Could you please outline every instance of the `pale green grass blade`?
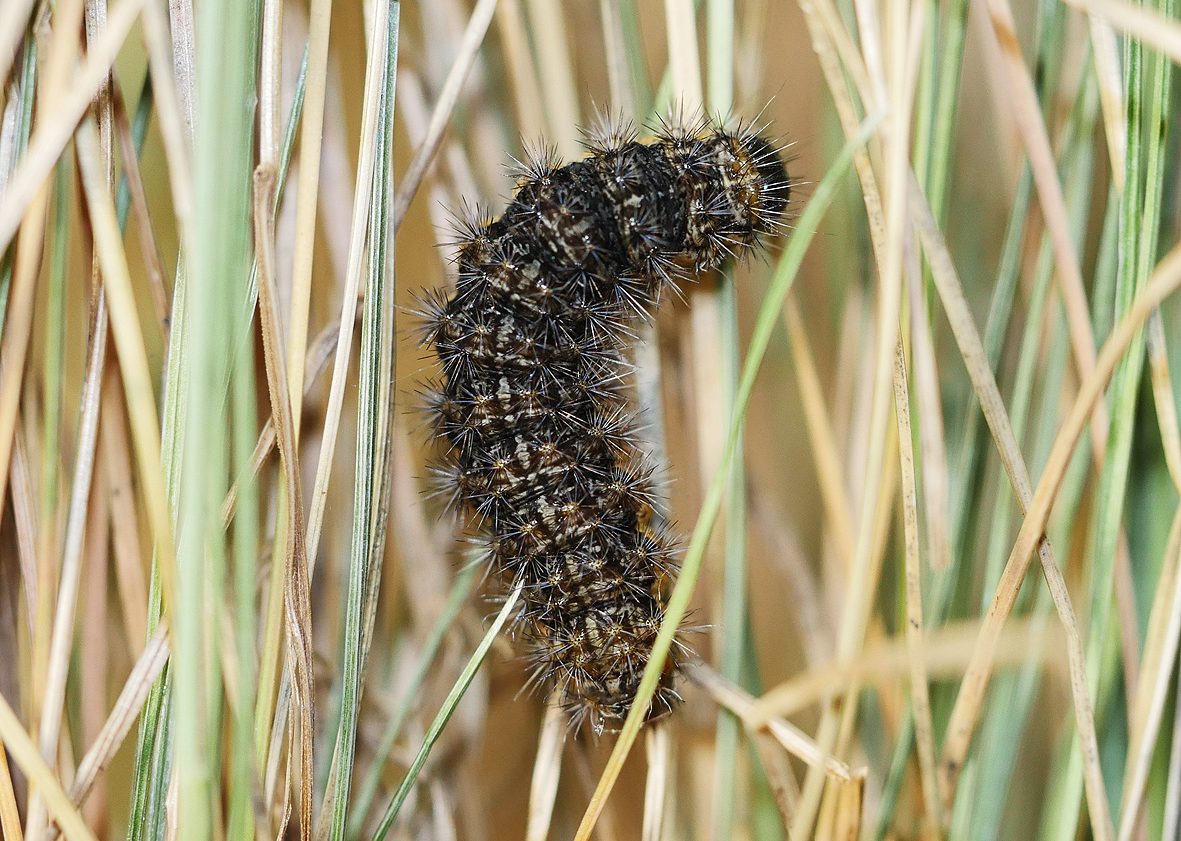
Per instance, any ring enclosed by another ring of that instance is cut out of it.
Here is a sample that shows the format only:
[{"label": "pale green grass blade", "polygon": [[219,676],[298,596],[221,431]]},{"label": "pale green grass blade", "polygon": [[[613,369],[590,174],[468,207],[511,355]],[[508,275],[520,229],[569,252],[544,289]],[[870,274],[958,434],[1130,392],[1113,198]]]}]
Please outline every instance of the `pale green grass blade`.
[{"label": "pale green grass blade", "polygon": [[250,175],[252,167],[253,114],[240,103],[254,101],[254,60],[258,10],[257,3],[216,0],[200,5],[198,23],[198,91],[194,153],[194,253],[187,255],[190,278],[186,352],[189,356],[188,408],[180,476],[181,491],[178,536],[178,602],[174,607],[175,758],[180,809],[185,816],[177,828],[180,840],[202,841],[220,829],[220,744],[210,736],[220,732],[222,689],[219,668],[208,659],[219,650],[217,626],[208,616],[218,616],[223,597],[228,552],[219,510],[229,484],[229,430],[222,403],[222,384],[228,382],[235,329],[248,288],[250,235]]},{"label": "pale green grass blade", "polygon": [[[745,658],[747,600],[746,517],[746,483],[745,456],[740,430],[738,448],[731,466],[724,518],[723,583],[719,672],[730,681],[742,685]],[[707,57],[706,74],[708,107],[711,114],[725,120],[732,107],[734,79],[734,0],[709,0],[706,5],[706,29]],[[732,838],[739,807],[737,792],[739,747],[742,741],[742,729],[736,715],[721,709],[717,720],[714,777],[714,839]],[[737,292],[733,265],[727,265],[719,272],[717,291],[720,340],[723,416],[734,415],[740,365]]]},{"label": "pale green grass blade", "polygon": [[613,752],[578,831],[578,841],[589,838],[607,797],[639,732],[676,633],[685,615],[701,568],[706,546],[719,514],[744,417],[758,372],[780,312],[814,234],[856,152],[872,135],[880,116],[867,121],[858,133],[844,148],[817,186],[786,247],[757,317],[754,331],[743,366],[726,445],[718,470],[704,500],[682,567],[680,576],[667,605],[665,616],[627,719],[619,735]]},{"label": "pale green grass blade", "polygon": [[[1130,38],[1125,46],[1125,85],[1127,97],[1128,137],[1124,194],[1120,198],[1116,285],[1112,320],[1121,318],[1143,286],[1155,262],[1161,212],[1163,177],[1162,154],[1165,138],[1162,127],[1168,124],[1169,76],[1157,61],[1147,67],[1140,44]],[[1141,330],[1114,372],[1109,392],[1111,419],[1105,459],[1097,493],[1096,523],[1092,540],[1091,603],[1088,649],[1088,670],[1092,687],[1099,690],[1097,709],[1107,709],[1107,716],[1126,715],[1123,705],[1111,706],[1107,693],[1116,675],[1110,671],[1117,664],[1108,653],[1115,556],[1127,497],[1136,420],[1136,408],[1144,361],[1144,336]],[[1065,768],[1056,769],[1062,780],[1044,826],[1044,838],[1065,839],[1074,833],[1080,804],[1081,774],[1077,750],[1071,749]],[[1123,767],[1114,767],[1107,773],[1107,785],[1113,796],[1118,796]]]},{"label": "pale green grass blade", "polygon": [[[1031,664],[1016,675],[1001,675],[994,690],[978,744],[976,784],[961,790],[956,802],[962,835],[983,839],[995,838],[1002,827],[999,821],[984,820],[984,816],[1003,815],[1015,762],[1018,758],[1029,709],[1040,681],[1040,667]],[[1043,236],[1032,297],[1028,305],[1009,413],[1018,442],[1024,440],[1031,418],[1037,425],[1038,457],[1034,463],[1044,462],[1054,431],[1055,404],[1062,385],[1066,349],[1061,310],[1055,303],[1049,321],[1044,316],[1052,286],[1053,274],[1052,250],[1047,238]],[[1067,124],[1062,167],[1073,232],[1077,242],[1084,235],[1090,194],[1093,158],[1090,140],[1096,121],[1098,101],[1094,78],[1086,77]],[[1012,541],[1015,511],[1009,486],[1001,484],[997,490],[988,542],[984,593],[993,592]],[[1070,503],[1083,488],[1076,483],[1059,504],[1065,520],[1072,520],[1073,507]],[[1050,607],[1047,590],[1037,588],[1035,612],[1041,618]],[[1049,361],[1040,356],[1045,338],[1044,325],[1050,325]],[[1022,595],[1021,610],[1027,610],[1035,592],[1029,587]],[[1034,413],[1035,387],[1044,398],[1040,413]],[[1067,545],[1068,537],[1063,534],[1060,545]]]},{"label": "pale green grass blade", "polygon": [[388,345],[393,311],[387,300],[395,294],[392,272],[393,237],[389,217],[393,162],[392,149],[400,4],[394,0],[376,11],[373,47],[382,57],[371,56],[371,61],[381,61],[381,89],[375,126],[377,133],[368,233],[368,268],[362,316],[352,542],[346,603],[341,682],[341,713],[336,735],[330,786],[335,786],[325,802],[331,805],[330,840],[343,840],[347,823],[368,636],[372,613],[366,597],[374,594],[380,577],[382,554],[378,531],[383,531],[389,501],[381,497],[390,442],[388,434],[391,403],[381,400],[389,374],[385,364],[393,350]]}]

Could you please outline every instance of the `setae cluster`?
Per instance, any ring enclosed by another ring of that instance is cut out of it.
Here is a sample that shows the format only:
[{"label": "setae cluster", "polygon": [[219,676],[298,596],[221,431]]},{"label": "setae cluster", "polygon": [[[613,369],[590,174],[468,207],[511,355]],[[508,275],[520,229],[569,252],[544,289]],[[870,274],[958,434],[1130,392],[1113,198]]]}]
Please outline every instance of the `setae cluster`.
[{"label": "setae cluster", "polygon": [[[433,429],[448,451],[437,472],[452,503],[467,514],[488,540],[491,571],[508,586],[522,588],[518,629],[527,644],[536,682],[558,687],[575,728],[587,720],[596,733],[619,727],[626,718],[660,626],[676,570],[674,537],[654,514],[653,472],[639,449],[634,418],[627,407],[629,323],[648,316],[666,286],[752,249],[781,228],[791,186],[778,149],[751,129],[729,131],[705,122],[691,127],[663,125],[652,142],[640,143],[631,127],[606,130],[588,142],[588,157],[563,166],[544,153],[521,167],[514,199],[498,219],[467,224],[457,244],[458,279],[452,296],[430,299],[424,309],[425,339],[441,360],[442,378],[429,392]],[[662,717],[680,701],[673,682],[686,649],[674,646],[647,716]]]}]

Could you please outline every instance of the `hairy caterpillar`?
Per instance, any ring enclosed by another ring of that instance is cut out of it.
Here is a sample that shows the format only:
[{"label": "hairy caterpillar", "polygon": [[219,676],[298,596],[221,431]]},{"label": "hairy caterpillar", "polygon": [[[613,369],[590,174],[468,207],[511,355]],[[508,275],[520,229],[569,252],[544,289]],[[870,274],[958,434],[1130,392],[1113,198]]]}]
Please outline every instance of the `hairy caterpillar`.
[{"label": "hairy caterpillar", "polygon": [[[635,420],[626,408],[628,324],[649,315],[666,285],[751,250],[780,229],[791,186],[778,149],[752,129],[726,130],[709,122],[688,126],[662,123],[653,141],[642,144],[630,124],[595,133],[584,159],[561,166],[549,152],[531,156],[519,169],[515,196],[499,219],[466,222],[457,243],[458,277],[453,295],[429,298],[424,309],[424,344],[434,347],[443,377],[429,392],[433,429],[449,452],[436,470],[447,496],[488,537],[490,568],[504,583],[523,588],[517,626],[527,642],[536,682],[558,687],[575,728],[587,720],[596,733],[618,728],[628,713],[662,619],[676,568],[674,537],[653,516],[656,500],[651,471],[637,445]],[[673,682],[687,649],[679,643],[666,664],[647,717],[662,717],[681,701]]]}]

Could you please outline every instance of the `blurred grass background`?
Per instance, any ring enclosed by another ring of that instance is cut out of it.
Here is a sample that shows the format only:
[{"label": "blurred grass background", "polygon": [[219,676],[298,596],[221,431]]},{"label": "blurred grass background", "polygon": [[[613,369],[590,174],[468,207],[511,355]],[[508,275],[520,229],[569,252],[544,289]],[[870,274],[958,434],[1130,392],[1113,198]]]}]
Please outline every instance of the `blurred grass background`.
[{"label": "blurred grass background", "polygon": [[[249,0],[7,0],[0,10],[0,761],[0,834],[4,839],[417,838],[1174,839],[1181,828],[1181,729],[1177,664],[1181,625],[1181,439],[1172,370],[1179,361],[1178,89],[1172,84],[1181,38],[1174,0],[954,0],[875,3],[871,0],[434,0],[428,3]],[[499,211],[511,187],[504,166],[540,139],[577,158],[580,133],[604,109],[645,123],[676,108],[761,121],[789,147],[794,233],[762,257],[699,280],[640,332],[637,392],[651,446],[667,464],[669,506],[686,539],[685,569],[669,612],[687,611],[700,661],[682,682],[685,707],[662,725],[601,738],[570,734],[543,698],[522,692],[523,666],[499,625],[508,614],[451,520],[423,495],[431,445],[414,406],[433,364],[414,342],[413,293],[450,283],[449,221],[465,201]]]}]

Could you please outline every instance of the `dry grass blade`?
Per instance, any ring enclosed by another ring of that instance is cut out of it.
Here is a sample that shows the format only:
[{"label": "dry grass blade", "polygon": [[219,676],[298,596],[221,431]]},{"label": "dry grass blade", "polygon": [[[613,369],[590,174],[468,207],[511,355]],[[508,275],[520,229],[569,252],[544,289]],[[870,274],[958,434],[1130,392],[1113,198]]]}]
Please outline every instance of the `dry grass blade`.
[{"label": "dry grass blade", "polygon": [[319,544],[330,475],[341,420],[344,394],[352,351],[354,331],[351,327],[356,321],[365,252],[364,244],[371,196],[374,185],[372,176],[375,158],[375,142],[376,122],[380,96],[382,61],[377,59],[381,52],[374,50],[367,64],[365,86],[365,99],[352,214],[348,259],[342,305],[338,326],[338,337],[323,435],[324,442],[319,454],[307,523],[305,549],[309,562],[309,579],[313,575]]},{"label": "dry grass blade", "polygon": [[0,19],[0,87],[7,81],[22,36],[28,24],[31,12],[34,5],[34,0],[14,0],[5,11],[5,16]]},{"label": "dry grass blade", "polygon": [[697,38],[696,18],[691,0],[664,0],[666,30],[668,34],[669,68],[675,94],[674,100],[686,115],[690,115],[704,103]]},{"label": "dry grass blade", "polygon": [[1127,144],[1127,121],[1120,64],[1119,45],[1111,25],[1094,14],[1089,19],[1096,76],[1099,84],[1101,105],[1104,120],[1105,136],[1111,164],[1111,175],[1117,191],[1122,193],[1126,174]]},{"label": "dry grass blade", "polygon": [[1150,316],[1148,327],[1148,354],[1155,405],[1165,462],[1175,489],[1181,494],[1181,431],[1178,426],[1177,405],[1170,370],[1166,338],[1159,310]]},{"label": "dry grass blade", "polygon": [[99,734],[80,762],[74,780],[69,789],[70,799],[79,806],[85,801],[99,775],[108,765],[123,742],[140,712],[153,684],[163,669],[169,657],[168,633],[166,624],[160,623],[133,668]]},{"label": "dry grass blade", "polygon": [[514,93],[513,99],[518,115],[518,123],[522,137],[537,138],[543,135],[545,123],[539,79],[531,57],[526,27],[518,0],[501,0],[498,6],[498,27],[504,46],[503,50],[510,79]]},{"label": "dry grass blade", "polygon": [[[1049,229],[1056,260],[1056,274],[1066,310],[1072,349],[1080,378],[1088,377],[1095,367],[1095,346],[1079,260],[1071,236],[1069,218],[1062,186],[1035,88],[1022,54],[1008,0],[988,0],[987,6],[1004,65],[1006,85],[1029,160],[1046,224]],[[1092,438],[1097,463],[1101,464],[1107,436],[1108,421],[1106,407],[1096,405],[1092,428]]]},{"label": "dry grass blade", "polygon": [[111,541],[116,569],[116,579],[129,650],[138,652],[148,638],[147,623],[148,590],[140,542],[139,513],[135,503],[130,447],[127,437],[127,420],[119,377],[116,371],[108,369],[103,385],[101,434],[102,440],[102,454],[106,484],[105,491],[109,499],[111,526]]},{"label": "dry grass blade", "polygon": [[702,664],[694,667],[691,676],[708,690],[718,703],[739,717],[747,727],[754,729],[766,729],[786,751],[802,760],[811,767],[819,769],[836,780],[850,780],[854,774],[846,763],[826,753],[821,746],[785,719],[765,714],[762,700],[757,700],[706,665]]},{"label": "dry grass blade", "polygon": [[564,744],[567,726],[567,716],[560,704],[560,696],[554,694],[548,703],[543,723],[530,787],[529,808],[525,837],[527,841],[545,841],[549,834],[560,778],[562,748]]},{"label": "dry grass blade", "polygon": [[661,841],[666,820],[667,787],[670,776],[671,752],[671,743],[668,726],[658,723],[647,731],[645,740],[648,768],[645,786],[644,811],[641,834],[642,841]]},{"label": "dry grass blade", "polygon": [[86,825],[78,811],[65,792],[53,771],[41,757],[35,745],[4,697],[0,693],[0,743],[11,754],[17,765],[41,794],[52,817],[58,822],[69,841],[97,841],[94,835]]},{"label": "dry grass blade", "polygon": [[[911,651],[905,637],[889,637],[869,644],[853,659],[834,662],[805,671],[771,688],[756,701],[751,717],[756,722],[778,716],[791,716],[824,699],[831,691],[832,686],[843,682],[866,685],[894,683],[909,676]],[[972,645],[980,634],[981,626],[979,622],[944,625],[925,634],[921,655],[929,678],[950,679],[962,676],[969,664]],[[1037,628],[1027,620],[1015,618],[1002,629],[995,652],[998,663],[1017,665],[1032,660],[1041,660],[1048,667],[1054,667],[1053,650],[1062,646],[1062,637],[1052,638],[1047,645],[1031,653],[1028,642]]]},{"label": "dry grass blade", "polygon": [[97,130],[92,120],[86,119],[79,128],[77,142],[80,167],[110,311],[111,325],[122,373],[141,485],[146,499],[154,546],[158,554],[160,574],[167,604],[171,604],[175,594],[175,545],[173,541],[171,516],[168,510],[160,452],[160,429],[151,377],[142,340],[142,333],[119,229],[100,157]]},{"label": "dry grass blade", "polygon": [[566,33],[564,4],[550,2],[546,0],[527,0],[532,30],[540,36],[536,39],[540,85],[549,116],[548,133],[562,155],[567,158],[575,157],[579,152],[577,128],[579,121],[577,88],[574,79],[572,62]]},{"label": "dry grass blade", "polygon": [[[912,178],[911,189],[916,223],[939,293],[982,409],[1021,509],[1026,512],[1026,525],[1034,505],[1028,472],[951,259],[919,185]],[[1092,826],[1096,839],[1112,839],[1114,834],[1103,781],[1081,636],[1067,589],[1047,539],[1042,536],[1043,520],[1034,538],[1044,575],[1065,632],[1076,723],[1083,757],[1086,788]],[[943,753],[944,797],[953,798],[958,775],[963,766],[991,672],[991,659],[1001,627],[1013,608],[1033,547],[1032,543],[1019,564],[1006,565],[948,724]]]},{"label": "dry grass blade", "polygon": [[72,80],[63,98],[54,104],[52,111],[38,127],[30,141],[28,150],[19,167],[7,184],[0,207],[0,252],[7,248],[22,220],[23,215],[61,154],[82,117],[106,82],[116,57],[146,0],[124,0],[109,18],[107,28],[100,39],[91,48],[84,63]]},{"label": "dry grass blade", "polygon": [[1118,29],[1167,55],[1174,62],[1181,63],[1181,24],[1150,8],[1119,0],[1064,0],[1067,4],[1108,21]]},{"label": "dry grass blade", "polygon": [[438,97],[426,133],[404,175],[394,198],[390,215],[394,233],[399,229],[407,210],[440,146],[444,132],[495,11],[497,0],[479,0],[470,17],[454,61]]},{"label": "dry grass blade", "polygon": [[[305,367],[305,380],[303,390],[303,398],[305,403],[313,387],[326,368],[336,346],[338,334],[336,325],[328,325],[316,337],[308,351]],[[273,414],[265,422],[259,436],[250,460],[250,478],[255,477],[277,443]],[[228,526],[234,515],[240,485],[245,477],[239,477],[230,488],[222,504],[222,521]]]},{"label": "dry grass blade", "polygon": [[311,831],[313,762],[313,680],[311,672],[311,626],[307,563],[304,544],[302,491],[286,365],[279,333],[280,315],[274,284],[273,258],[274,253],[272,208],[274,202],[275,170],[261,164],[254,174],[255,249],[259,294],[259,310],[272,419],[286,483],[287,523],[284,562],[287,568],[285,591],[288,621],[288,640],[295,676],[295,701],[299,715],[300,799],[300,837],[306,841]]},{"label": "dry grass blade", "polygon": [[114,99],[114,128],[118,138],[124,173],[131,201],[131,206],[140,242],[141,254],[147,271],[150,289],[162,335],[166,335],[168,331],[170,304],[164,277],[164,271],[150,216],[146,195],[131,129],[122,97],[116,87]]},{"label": "dry grass blade", "polygon": [[836,841],[843,839],[853,840],[861,837],[864,809],[865,786],[867,774],[864,769],[860,769],[853,779],[840,782],[835,807],[835,818],[832,838]]},{"label": "dry grass blade", "polygon": [[1138,686],[1135,693],[1135,712],[1131,717],[1135,726],[1130,738],[1121,803],[1118,840],[1129,841],[1135,836],[1138,822],[1142,817],[1142,806],[1153,754],[1156,750],[1160,726],[1163,718],[1181,636],[1181,577],[1178,573],[1179,553],[1181,549],[1181,508],[1175,515],[1150,616]]},{"label": "dry grass blade", "polygon": [[[886,108],[887,117],[879,127],[876,145],[881,151],[885,205],[882,219],[884,242],[874,250],[877,261],[877,306],[875,315],[874,348],[867,433],[868,443],[863,457],[865,494],[862,500],[848,590],[837,635],[837,656],[847,658],[863,645],[871,617],[895,483],[892,477],[893,457],[887,453],[897,444],[891,430],[893,352],[899,334],[908,208],[907,178],[916,77],[925,6],[919,3],[908,9],[904,3],[891,4],[886,33],[890,58],[888,75],[883,71],[876,9],[869,2],[856,2],[855,8],[875,102]],[[841,750],[851,734],[858,707],[859,686],[852,684],[844,688],[842,705],[826,704],[817,733],[817,741],[826,750]],[[801,838],[813,831],[824,788],[824,779],[813,767],[805,777],[800,806],[790,831]]]},{"label": "dry grass blade", "polygon": [[894,387],[901,473],[905,554],[906,608],[907,613],[906,638],[909,650],[911,695],[916,739],[928,835],[938,837],[943,823],[936,771],[935,746],[927,676],[922,653],[923,645],[922,564],[920,552],[919,518],[912,434],[909,411],[910,397],[907,379],[905,354],[901,342],[897,346],[894,374]]},{"label": "dry grass blade", "polygon": [[23,841],[23,832],[20,820],[20,814],[13,787],[12,777],[8,763],[6,751],[2,747],[2,739],[0,739],[0,831],[4,838],[14,841]]},{"label": "dry grass blade", "polygon": [[[191,100],[193,84],[191,76],[191,28],[176,26],[170,27],[159,4],[149,2],[145,5],[143,19],[145,40],[148,50],[153,94],[168,166],[169,185],[173,198],[173,209],[183,250],[191,254],[192,247],[189,221],[192,213],[193,197],[190,145],[193,129]],[[185,2],[171,2],[169,8],[178,14],[187,7]]]},{"label": "dry grass blade", "polygon": [[[303,382],[303,368],[309,319],[312,269],[316,229],[316,214],[321,172],[320,162],[322,145],[332,0],[313,0],[309,10],[307,57],[307,85],[300,127],[300,165],[297,190],[296,215],[287,354],[288,393],[298,393]],[[294,434],[298,436],[301,428],[302,404],[292,406]],[[260,708],[270,706],[260,694]]]},{"label": "dry grass blade", "polygon": [[838,546],[838,552],[847,573],[855,552],[853,516],[849,508],[849,497],[843,482],[835,435],[826,409],[818,375],[801,313],[796,298],[792,294],[784,305],[784,317],[797,378],[800,386],[800,396],[820,486],[820,493],[830,525],[832,538]]},{"label": "dry grass blade", "polygon": [[906,285],[910,310],[911,342],[915,382],[913,396],[918,412],[921,474],[927,541],[928,563],[934,571],[943,572],[951,567],[951,540],[948,527],[952,520],[948,508],[950,488],[944,421],[934,343],[923,286],[918,247],[912,236],[907,251]]},{"label": "dry grass blade", "polygon": [[[72,648],[74,640],[77,603],[82,571],[82,557],[98,439],[98,421],[107,344],[107,323],[105,299],[100,293],[96,306],[95,321],[81,401],[82,412],[61,568],[41,713],[39,744],[43,757],[51,758],[57,753]],[[44,828],[41,822],[40,803],[36,798],[30,808],[27,837],[32,841],[40,838]]]}]

